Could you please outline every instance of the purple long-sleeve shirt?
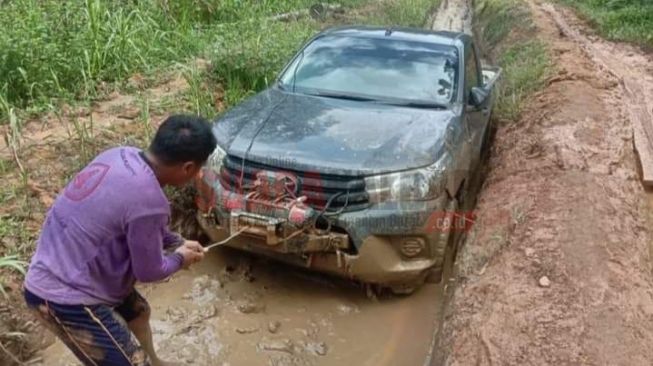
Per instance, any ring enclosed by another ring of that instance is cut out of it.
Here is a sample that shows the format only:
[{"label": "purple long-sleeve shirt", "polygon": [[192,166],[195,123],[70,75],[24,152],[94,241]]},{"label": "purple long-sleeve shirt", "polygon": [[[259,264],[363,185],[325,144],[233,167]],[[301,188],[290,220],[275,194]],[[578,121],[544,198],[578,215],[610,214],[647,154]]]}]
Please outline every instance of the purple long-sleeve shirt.
[{"label": "purple long-sleeve shirt", "polygon": [[168,230],[170,211],[169,203],[153,171],[140,154],[140,150],[132,147],[118,147],[103,152],[73,178],[57,198],[47,215],[25,281],[25,287],[38,296],[55,303],[89,305],[102,304],[117,305],[131,292],[136,281],[147,282],[162,280],[180,269],[184,258],[178,253],[163,255],[163,248],[179,242],[181,238]]}]

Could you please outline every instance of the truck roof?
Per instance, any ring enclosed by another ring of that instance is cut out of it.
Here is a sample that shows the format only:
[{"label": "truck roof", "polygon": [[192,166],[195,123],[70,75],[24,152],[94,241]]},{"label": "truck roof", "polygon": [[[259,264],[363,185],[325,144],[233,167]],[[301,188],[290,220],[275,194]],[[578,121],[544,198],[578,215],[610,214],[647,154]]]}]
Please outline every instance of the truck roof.
[{"label": "truck roof", "polygon": [[417,28],[395,27],[361,26],[345,26],[329,28],[317,35],[334,35],[367,38],[383,38],[392,37],[393,39],[431,43],[437,44],[452,45],[459,41],[466,45],[472,42],[472,38],[467,34],[461,32],[441,31],[435,31]]}]

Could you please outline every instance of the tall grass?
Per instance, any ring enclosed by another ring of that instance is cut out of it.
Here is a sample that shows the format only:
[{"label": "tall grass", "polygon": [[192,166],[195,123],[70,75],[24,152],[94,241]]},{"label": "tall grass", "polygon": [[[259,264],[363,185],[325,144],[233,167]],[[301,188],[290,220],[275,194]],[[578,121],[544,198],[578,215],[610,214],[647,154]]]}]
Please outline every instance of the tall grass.
[{"label": "tall grass", "polygon": [[154,0],[130,1],[74,0],[14,0],[2,3],[0,17],[0,98],[13,106],[38,110],[61,99],[83,99],[97,97],[98,83],[120,81],[135,73],[150,73],[165,65],[185,60],[204,52],[220,34],[233,31],[224,24],[246,22],[252,30],[257,28],[257,19],[298,8],[307,8],[314,2],[309,0],[198,0],[176,1]]},{"label": "tall grass", "polygon": [[381,24],[389,26],[423,27],[432,13],[439,6],[440,0],[391,0],[384,2],[383,11],[378,19]]},{"label": "tall grass", "polygon": [[212,70],[210,79],[225,86],[225,105],[233,105],[249,95],[266,87],[273,82],[281,68],[306,39],[319,30],[320,24],[310,20],[301,20],[289,23],[270,21],[262,21],[256,29],[244,24],[233,25],[233,32],[224,32],[218,36],[212,58]]},{"label": "tall grass", "polygon": [[504,120],[513,121],[517,119],[524,103],[532,93],[542,88],[548,75],[551,64],[550,60],[546,47],[541,41],[534,40],[523,42],[519,42],[508,48],[499,58],[499,64],[503,66],[505,76],[499,88],[499,102],[496,109],[497,116]]},{"label": "tall grass", "polygon": [[597,28],[602,35],[612,40],[627,41],[632,42],[653,49],[653,1],[649,0],[561,0],[561,1],[574,7]]},{"label": "tall grass", "polygon": [[550,70],[551,62],[545,44],[535,38],[535,31],[528,11],[522,2],[515,0],[476,0],[475,5],[475,16],[474,29],[485,56],[503,68],[503,78],[499,85],[497,104],[494,111],[496,117],[502,121],[516,121],[524,103],[532,93],[542,87]]}]

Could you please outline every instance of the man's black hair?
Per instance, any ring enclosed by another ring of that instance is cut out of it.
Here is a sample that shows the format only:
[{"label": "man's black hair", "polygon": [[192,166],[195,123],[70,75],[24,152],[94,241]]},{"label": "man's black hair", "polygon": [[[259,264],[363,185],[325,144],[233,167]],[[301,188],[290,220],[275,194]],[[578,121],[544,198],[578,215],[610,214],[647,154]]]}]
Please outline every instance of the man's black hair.
[{"label": "man's black hair", "polygon": [[172,115],[163,122],[158,129],[150,145],[149,150],[158,159],[164,164],[169,165],[191,161],[202,164],[207,160],[209,155],[214,151],[217,143],[215,137],[212,132],[210,124],[205,120],[198,116],[186,115]]}]

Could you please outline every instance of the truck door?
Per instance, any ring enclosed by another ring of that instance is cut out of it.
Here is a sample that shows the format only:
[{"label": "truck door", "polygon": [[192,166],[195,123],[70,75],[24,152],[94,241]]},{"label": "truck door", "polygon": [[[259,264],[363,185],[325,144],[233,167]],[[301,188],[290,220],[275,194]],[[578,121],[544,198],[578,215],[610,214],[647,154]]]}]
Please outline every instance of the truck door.
[{"label": "truck door", "polygon": [[467,50],[465,64],[465,87],[464,91],[465,111],[465,115],[464,122],[469,145],[469,150],[470,155],[469,160],[470,164],[469,169],[476,169],[477,165],[480,160],[481,147],[488,119],[484,106],[474,106],[471,102],[470,94],[473,87],[483,87],[480,65],[475,48],[470,45]]}]

